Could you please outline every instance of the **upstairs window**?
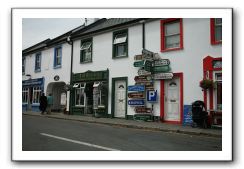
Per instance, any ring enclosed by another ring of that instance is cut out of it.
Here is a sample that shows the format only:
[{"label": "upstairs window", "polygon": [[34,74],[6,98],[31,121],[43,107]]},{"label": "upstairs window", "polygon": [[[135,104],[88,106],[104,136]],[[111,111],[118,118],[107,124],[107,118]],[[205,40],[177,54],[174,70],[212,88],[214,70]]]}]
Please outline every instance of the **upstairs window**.
[{"label": "upstairs window", "polygon": [[177,19],[173,18],[171,19],[169,19],[161,20],[161,52],[173,50],[178,50],[183,48],[183,35],[182,20],[181,18]]},{"label": "upstairs window", "polygon": [[54,68],[58,68],[61,67],[62,59],[62,47],[56,47],[54,50]]},{"label": "upstairs window", "polygon": [[35,72],[37,72],[41,71],[41,53],[37,53],[35,56]]},{"label": "upstairs window", "polygon": [[211,44],[218,44],[222,43],[222,18],[211,18],[210,21],[211,38]]},{"label": "upstairs window", "polygon": [[128,30],[124,30],[122,31],[114,32],[113,35],[113,58],[128,57]]},{"label": "upstairs window", "polygon": [[92,39],[88,39],[90,40],[81,41],[80,56],[80,63],[83,63],[92,62]]},{"label": "upstairs window", "polygon": [[25,57],[22,57],[22,75],[26,74],[25,73],[25,64],[26,60]]}]

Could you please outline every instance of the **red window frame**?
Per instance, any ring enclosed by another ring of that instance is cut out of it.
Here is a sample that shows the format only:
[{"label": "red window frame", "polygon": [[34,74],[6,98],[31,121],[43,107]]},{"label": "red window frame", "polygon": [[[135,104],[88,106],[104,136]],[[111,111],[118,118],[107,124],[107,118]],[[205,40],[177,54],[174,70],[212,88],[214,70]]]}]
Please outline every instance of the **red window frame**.
[{"label": "red window frame", "polygon": [[210,34],[211,44],[214,45],[221,44],[222,42],[222,40],[216,41],[215,36],[215,18],[210,18]]},{"label": "red window frame", "polygon": [[[171,18],[169,19],[161,20],[160,24],[161,28],[161,52],[171,51],[178,50],[184,49],[183,48],[183,29],[182,18]],[[179,24],[180,28],[180,46],[176,48],[165,48],[165,26],[163,26],[167,23],[174,22],[176,21],[179,21],[180,25]]]}]

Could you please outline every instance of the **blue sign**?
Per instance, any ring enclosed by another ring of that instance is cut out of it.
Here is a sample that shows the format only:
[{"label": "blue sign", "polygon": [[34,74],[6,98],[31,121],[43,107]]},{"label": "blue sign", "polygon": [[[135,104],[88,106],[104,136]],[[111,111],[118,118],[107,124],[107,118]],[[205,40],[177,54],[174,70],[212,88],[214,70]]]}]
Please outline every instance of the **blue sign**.
[{"label": "blue sign", "polygon": [[191,125],[193,121],[192,120],[192,106],[190,105],[184,105],[184,112],[183,121],[183,125]]},{"label": "blue sign", "polygon": [[129,100],[128,103],[130,105],[144,105],[145,104],[144,100],[141,100],[136,99],[132,100]]},{"label": "blue sign", "polygon": [[144,91],[145,90],[145,86],[143,85],[134,85],[132,86],[128,86],[128,91]]},{"label": "blue sign", "polygon": [[22,81],[22,85],[23,87],[36,86],[42,86],[44,81],[44,78],[38,78],[36,79],[31,79]]},{"label": "blue sign", "polygon": [[157,100],[157,90],[148,90],[147,93],[147,101],[150,102],[156,102]]}]

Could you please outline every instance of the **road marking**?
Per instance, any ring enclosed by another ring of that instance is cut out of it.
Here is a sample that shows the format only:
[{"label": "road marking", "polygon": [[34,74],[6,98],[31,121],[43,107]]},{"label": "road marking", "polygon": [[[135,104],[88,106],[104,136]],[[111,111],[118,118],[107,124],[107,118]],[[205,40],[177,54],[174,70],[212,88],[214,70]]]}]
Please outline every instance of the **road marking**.
[{"label": "road marking", "polygon": [[93,147],[106,150],[111,151],[120,151],[120,150],[107,147],[97,145],[84,142],[79,141],[66,138],[57,136],[44,133],[40,133],[41,135],[57,139],[70,142],[83,145],[91,147]]}]

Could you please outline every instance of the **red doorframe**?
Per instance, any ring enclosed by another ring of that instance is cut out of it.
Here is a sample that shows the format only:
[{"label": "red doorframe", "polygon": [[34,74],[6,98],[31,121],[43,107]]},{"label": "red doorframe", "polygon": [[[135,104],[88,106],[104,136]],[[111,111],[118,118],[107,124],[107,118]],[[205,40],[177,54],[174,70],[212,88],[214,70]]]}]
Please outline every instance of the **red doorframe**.
[{"label": "red doorframe", "polygon": [[160,118],[162,122],[170,123],[175,124],[182,124],[183,118],[183,73],[181,72],[179,73],[173,73],[174,77],[179,77],[180,79],[180,121],[165,121],[164,118],[164,107],[165,109],[164,100],[165,93],[164,88],[164,80],[161,80],[160,83],[160,98],[161,96],[160,103]]}]

